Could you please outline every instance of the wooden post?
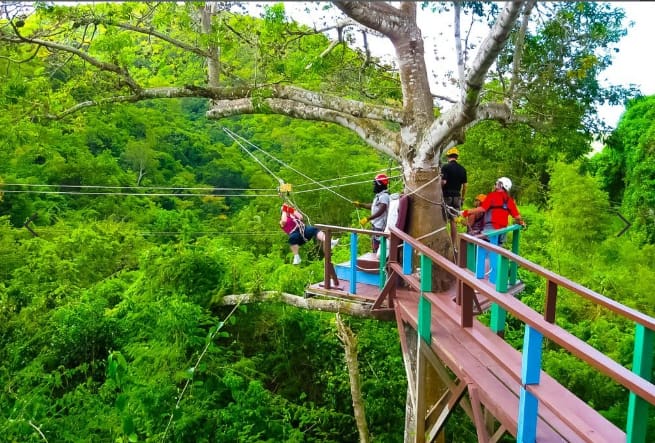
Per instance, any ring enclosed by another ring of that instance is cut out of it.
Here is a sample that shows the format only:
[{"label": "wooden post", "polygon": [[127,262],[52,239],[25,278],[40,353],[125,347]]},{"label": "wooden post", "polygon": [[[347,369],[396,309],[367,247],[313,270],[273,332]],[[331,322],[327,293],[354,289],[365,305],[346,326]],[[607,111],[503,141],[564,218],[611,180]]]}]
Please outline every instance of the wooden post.
[{"label": "wooden post", "polygon": [[556,283],[552,281],[548,280],[546,290],[546,297],[545,304],[544,319],[550,323],[555,323],[556,313],[556,307],[557,293],[558,287]]},{"label": "wooden post", "polygon": [[[492,267],[492,271],[490,275],[489,281],[492,282],[491,275],[495,274],[495,278],[496,290],[502,293],[506,293],[508,289],[507,278],[509,260],[501,255],[493,253],[496,260],[492,259],[492,254],[490,254],[490,263]],[[491,310],[491,316],[490,325],[492,330],[498,335],[502,337],[504,336],[504,332],[506,319],[506,311],[496,303],[492,303]],[[492,237],[492,242],[498,243],[498,236]],[[492,260],[497,263],[492,264]]]},{"label": "wooden post", "polygon": [[398,262],[398,250],[400,242],[400,240],[397,236],[392,233],[391,233],[390,237],[389,246],[389,262]]},{"label": "wooden post", "polygon": [[[489,250],[488,254],[490,267],[489,282],[494,283],[496,282],[498,272],[497,265],[497,256],[499,255]],[[493,235],[489,237],[490,243],[497,246],[499,245],[499,235]]]},{"label": "wooden post", "polygon": [[402,264],[403,274],[408,275],[412,273],[412,260],[413,250],[412,245],[407,242],[403,242],[403,262]]},{"label": "wooden post", "polygon": [[475,248],[475,252],[472,257],[475,257],[475,268],[476,278],[483,279],[485,275],[486,269],[486,259],[488,254],[487,250],[483,247],[474,244]]},{"label": "wooden post", "polygon": [[508,289],[508,278],[507,278],[509,271],[509,259],[501,255],[498,255],[498,260],[497,267],[499,275],[496,282],[496,290],[502,293],[506,293]]},{"label": "wooden post", "polygon": [[431,342],[431,305],[428,299],[424,296],[424,292],[431,292],[432,288],[432,263],[429,258],[422,254],[421,253],[420,258],[421,271],[420,282],[421,296],[419,300],[418,313],[418,332],[420,337],[429,345]]},{"label": "wooden post", "polygon": [[331,267],[331,233],[329,229],[325,229],[324,232],[324,240],[323,244],[324,256],[324,288],[327,290],[331,289],[331,282],[332,278]]},{"label": "wooden post", "polygon": [[387,249],[387,239],[383,235],[380,239],[379,254],[379,273],[380,277],[379,284],[379,288],[382,289],[386,282],[386,271]]},{"label": "wooden post", "polygon": [[522,385],[520,390],[517,437],[517,442],[522,443],[534,443],[536,439],[538,412],[538,399],[526,389],[526,386],[539,384],[540,380],[542,345],[543,337],[541,333],[526,324],[523,346],[522,363]]},{"label": "wooden post", "polygon": [[[509,272],[509,285],[515,285],[518,279],[518,266],[516,262],[511,262]],[[518,255],[519,254],[520,230],[513,231],[512,248],[512,252]]]},{"label": "wooden post", "polygon": [[504,332],[506,317],[506,311],[500,307],[497,303],[491,303],[491,313],[490,328],[493,332],[502,337],[504,336]]},{"label": "wooden post", "polygon": [[[654,332],[640,324],[636,324],[635,339],[633,361],[633,372],[650,382],[652,369],[653,354]],[[645,443],[647,434],[648,414],[649,404],[644,400],[633,392],[630,392],[627,418],[626,437],[626,442],[631,443]]]},{"label": "wooden post", "polygon": [[350,235],[350,287],[349,289],[351,294],[356,294],[357,272],[357,265],[358,243],[358,235],[353,231]]},{"label": "wooden post", "polygon": [[472,327],[473,323],[473,300],[475,296],[473,288],[459,281],[459,287],[462,295],[461,300],[461,319],[460,317],[461,326],[465,328]]},{"label": "wooden post", "polygon": [[431,305],[429,300],[425,297],[424,292],[431,292],[432,288],[432,261],[421,253],[420,258],[421,275],[420,273],[420,285],[421,293],[418,308],[418,317],[417,330],[419,336],[417,350],[417,365],[416,388],[417,397],[416,410],[416,443],[420,443],[425,442],[427,402],[427,393],[424,386],[428,384],[427,365],[429,364],[423,352],[428,352],[431,342]]}]

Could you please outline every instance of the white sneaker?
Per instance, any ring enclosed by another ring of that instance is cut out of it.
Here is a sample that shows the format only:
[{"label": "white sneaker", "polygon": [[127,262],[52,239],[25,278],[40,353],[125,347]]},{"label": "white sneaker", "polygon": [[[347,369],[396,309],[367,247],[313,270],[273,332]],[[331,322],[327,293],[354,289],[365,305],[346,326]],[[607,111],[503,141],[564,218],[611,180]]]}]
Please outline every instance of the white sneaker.
[{"label": "white sneaker", "polygon": [[292,265],[297,265],[301,263],[301,257],[299,255],[295,255],[292,263],[294,264]]},{"label": "white sneaker", "polygon": [[331,248],[334,248],[339,243],[339,239],[332,239],[331,242]]}]

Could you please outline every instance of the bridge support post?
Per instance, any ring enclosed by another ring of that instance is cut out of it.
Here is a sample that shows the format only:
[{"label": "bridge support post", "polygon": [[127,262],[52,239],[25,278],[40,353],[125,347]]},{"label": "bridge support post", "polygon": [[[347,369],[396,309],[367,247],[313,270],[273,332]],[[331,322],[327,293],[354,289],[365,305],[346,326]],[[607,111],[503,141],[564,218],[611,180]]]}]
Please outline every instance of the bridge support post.
[{"label": "bridge support post", "polygon": [[384,288],[386,281],[386,273],[387,251],[387,238],[382,236],[380,239],[379,254],[379,272],[380,276],[379,287],[380,289]]},{"label": "bridge support post", "polygon": [[350,285],[349,290],[351,294],[356,294],[357,282],[357,263],[358,243],[358,239],[357,234],[353,232],[350,235],[350,252],[351,260],[350,267]]},{"label": "bridge support post", "polygon": [[[626,442],[631,443],[645,443],[647,434],[648,414],[649,404],[644,400],[633,392],[630,392],[629,399],[626,433]],[[654,332],[639,324],[636,327],[633,362],[633,372],[650,381],[652,369]]]},{"label": "bridge support post", "polygon": [[412,273],[412,262],[413,248],[408,242],[404,242],[402,250],[402,258],[403,262],[402,263],[403,274],[408,275]]},{"label": "bridge support post", "polygon": [[537,385],[540,381],[542,346],[543,337],[541,333],[526,324],[525,329],[522,363],[522,384],[520,391],[518,419],[517,443],[534,443],[536,440],[536,433],[538,414],[538,400],[527,388],[528,385]]}]

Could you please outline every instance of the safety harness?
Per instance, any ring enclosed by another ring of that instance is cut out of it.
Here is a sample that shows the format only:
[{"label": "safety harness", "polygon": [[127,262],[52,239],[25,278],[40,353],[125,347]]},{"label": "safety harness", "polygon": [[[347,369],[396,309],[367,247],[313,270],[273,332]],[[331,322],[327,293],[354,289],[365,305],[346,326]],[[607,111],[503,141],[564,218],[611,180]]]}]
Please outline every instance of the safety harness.
[{"label": "safety harness", "polygon": [[484,217],[484,221],[485,225],[491,223],[492,217],[492,210],[497,209],[502,209],[507,212],[509,213],[508,204],[509,198],[506,194],[504,197],[503,195],[503,200],[502,205],[492,204],[489,208],[485,213]]}]

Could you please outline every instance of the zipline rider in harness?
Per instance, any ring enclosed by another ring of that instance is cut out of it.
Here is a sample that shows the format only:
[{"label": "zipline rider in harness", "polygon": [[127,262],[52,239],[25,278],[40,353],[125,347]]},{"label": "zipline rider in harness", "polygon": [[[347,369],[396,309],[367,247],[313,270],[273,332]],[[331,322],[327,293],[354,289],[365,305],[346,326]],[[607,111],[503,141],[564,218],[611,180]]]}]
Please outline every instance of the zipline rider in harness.
[{"label": "zipline rider in harness", "polygon": [[[514,200],[509,194],[512,184],[511,180],[506,177],[501,177],[496,182],[494,191],[490,192],[478,207],[468,210],[461,211],[460,215],[467,217],[472,214],[484,213],[484,231],[504,228],[508,226],[508,219],[510,215],[514,218],[515,222],[525,227],[526,223],[522,219]],[[498,237],[499,245],[502,245],[505,239],[505,234]]]},{"label": "zipline rider in harness", "polygon": [[[283,231],[289,236],[288,241],[291,251],[294,255],[293,264],[297,265],[301,263],[301,258],[299,254],[299,247],[315,237],[322,242],[325,240],[325,233],[310,225],[303,224],[303,217],[302,213],[286,203],[281,206],[281,216],[279,224]],[[339,240],[334,238],[331,242],[331,247],[335,247]]]}]

